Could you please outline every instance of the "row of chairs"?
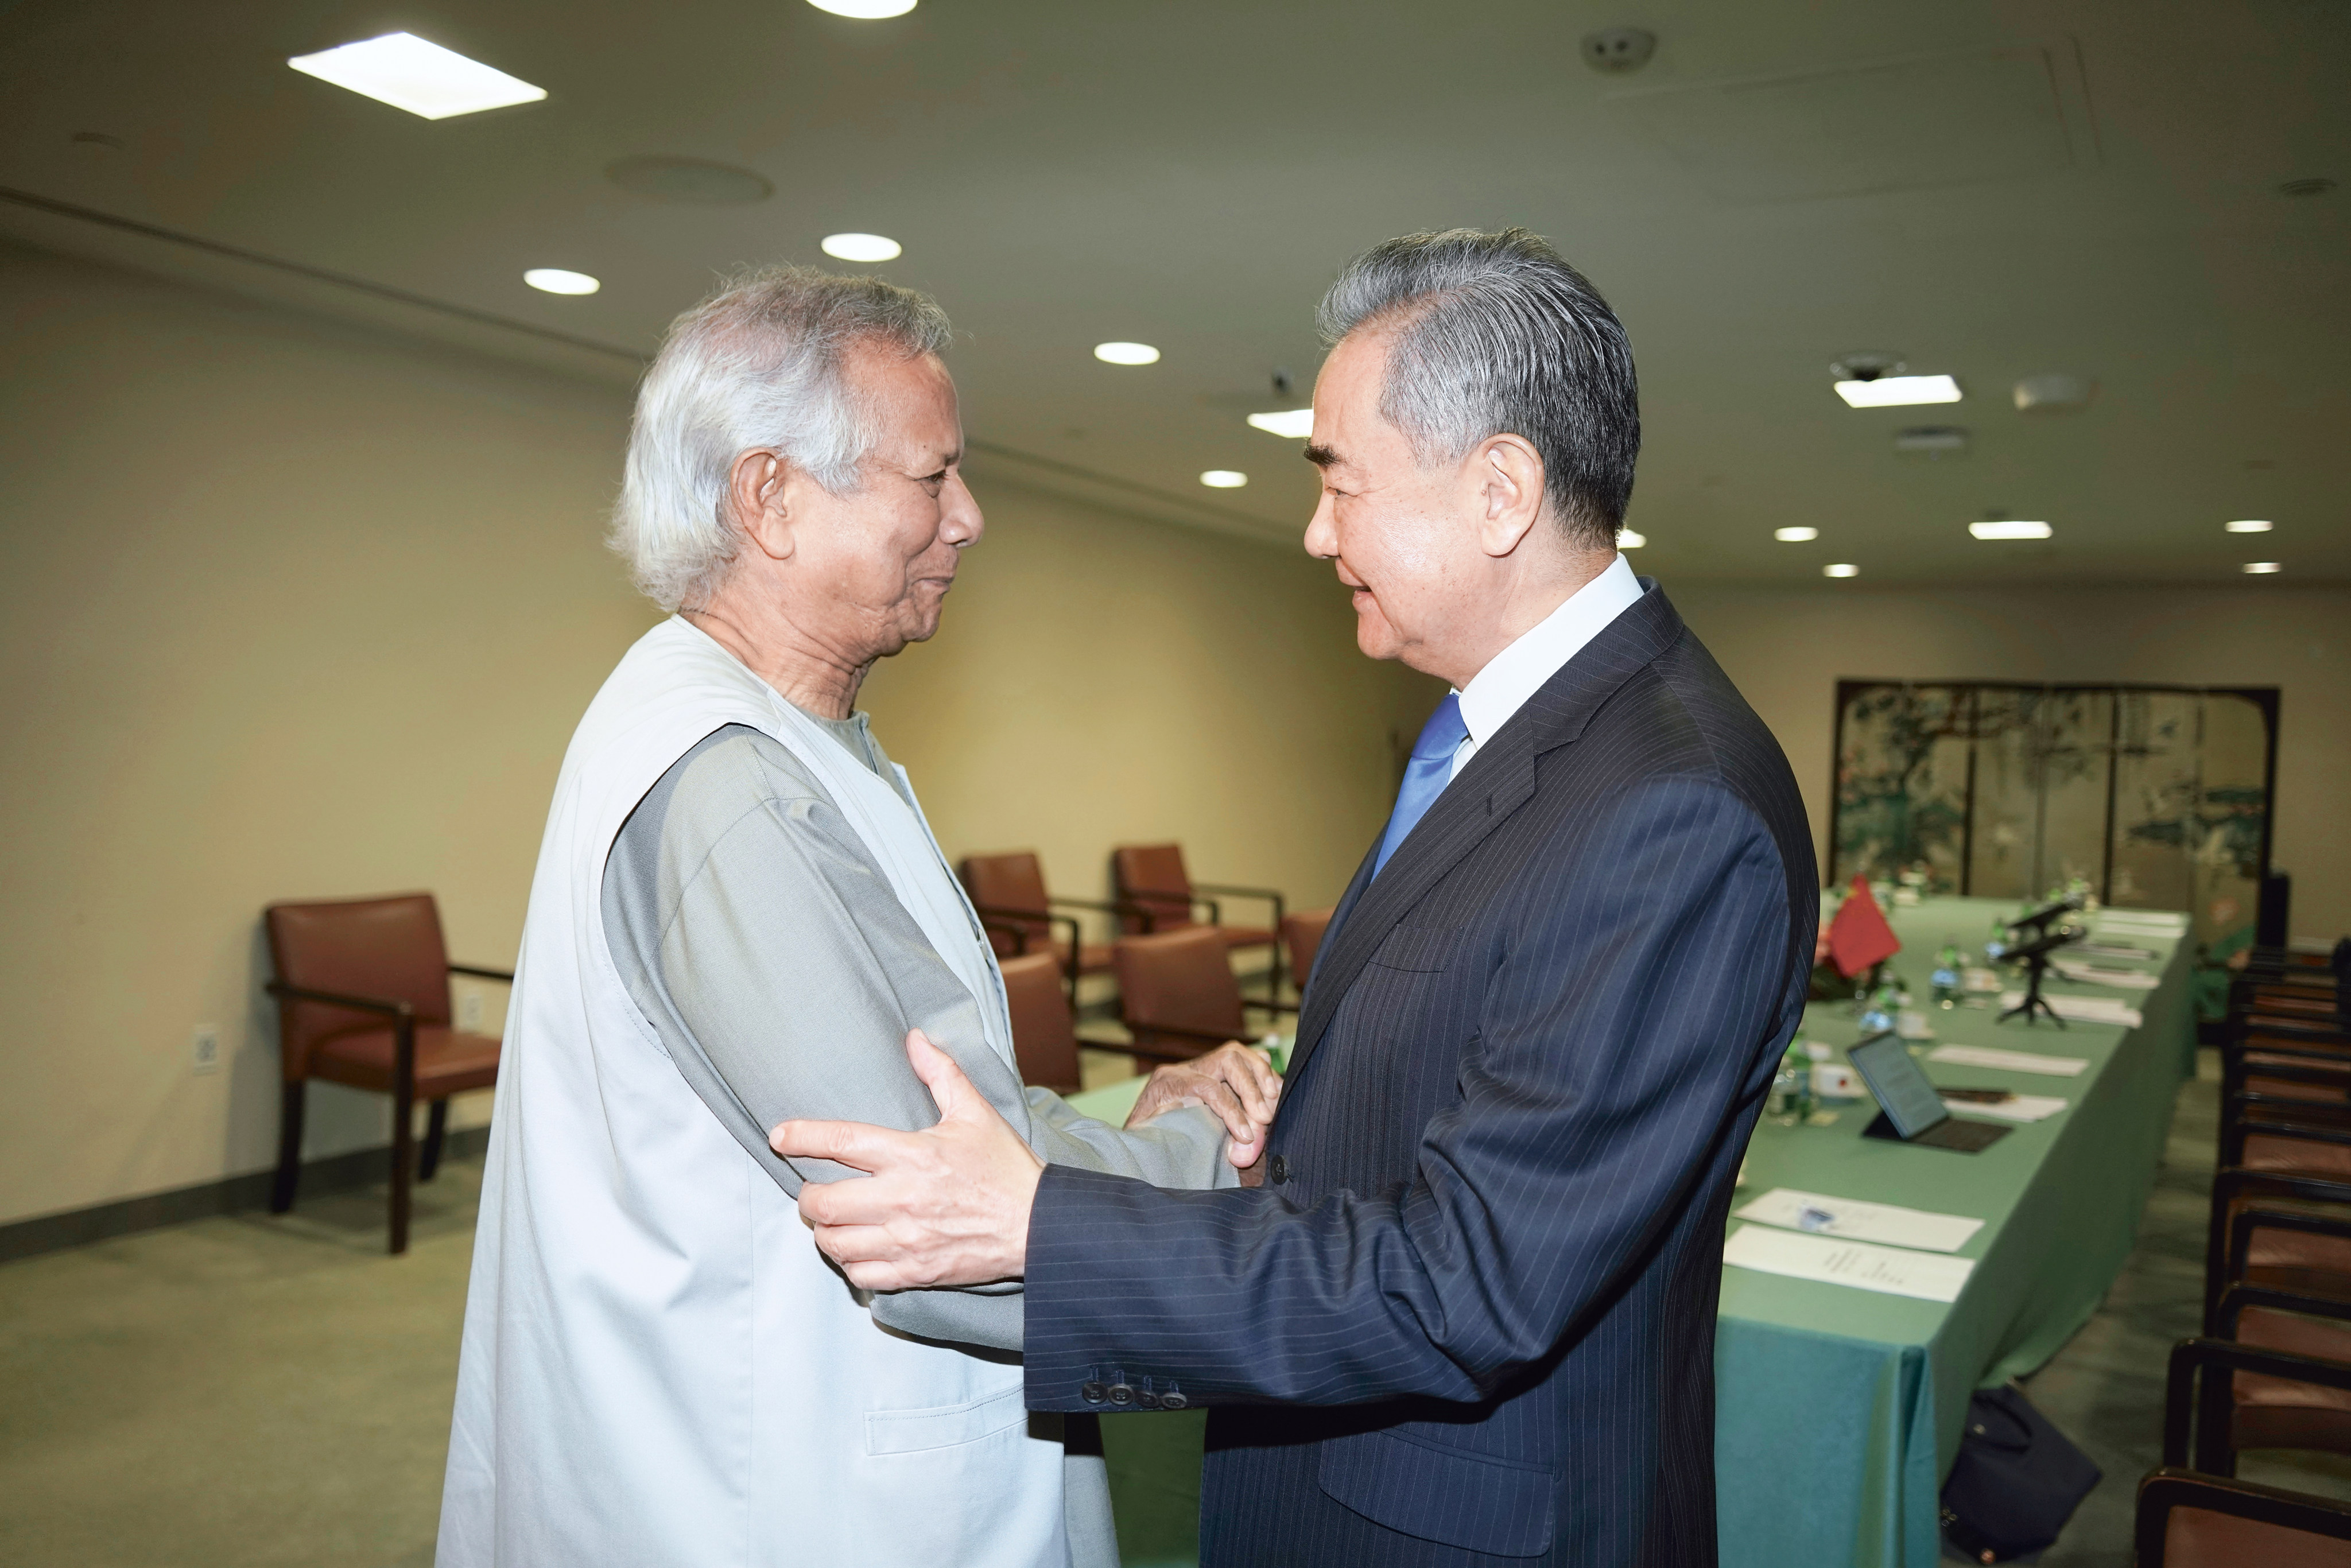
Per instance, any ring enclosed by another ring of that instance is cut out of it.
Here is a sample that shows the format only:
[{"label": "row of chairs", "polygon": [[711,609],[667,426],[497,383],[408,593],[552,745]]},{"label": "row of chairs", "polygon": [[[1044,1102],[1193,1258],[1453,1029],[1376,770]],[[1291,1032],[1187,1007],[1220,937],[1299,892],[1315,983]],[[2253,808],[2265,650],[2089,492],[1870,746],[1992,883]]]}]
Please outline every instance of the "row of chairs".
[{"label": "row of chairs", "polygon": [[2351,1562],[2351,1503],[2235,1479],[2241,1450],[2297,1450],[2351,1456],[2351,1010],[2338,972],[2351,954],[2347,940],[2334,963],[2279,949],[2254,949],[2232,982],[2224,1035],[2219,1145],[2208,1234],[2202,1333],[2174,1346],[2169,1361],[2161,1466],[2142,1482],[2137,1521],[2140,1566]]},{"label": "row of chairs", "polygon": [[[1079,1088],[1074,986],[1081,974],[1115,973],[1132,1044],[1113,1047],[1153,1061],[1186,1058],[1247,1033],[1243,998],[1227,955],[1250,946],[1275,945],[1271,983],[1278,994],[1283,961],[1302,987],[1330,912],[1288,912],[1277,892],[1192,884],[1175,844],[1120,851],[1120,900],[1109,905],[1048,898],[1035,855],[973,857],[962,871],[1002,959],[1024,1079],[1068,1092]],[[455,1027],[450,976],[460,975],[511,984],[512,971],[450,961],[434,895],[423,894],[269,905],[263,919],[275,973],[265,988],[279,1007],[281,1094],[277,1161],[270,1190],[270,1212],[288,1212],[297,1199],[308,1082],[317,1079],[389,1096],[393,1105],[388,1250],[401,1254],[408,1246],[413,1183],[434,1179],[444,1147],[450,1096],[496,1083],[501,1041]],[[1058,908],[1099,907],[1137,934],[1091,945]],[[1213,895],[1254,895],[1272,901],[1272,928],[1228,925]],[[413,1106],[430,1107],[421,1147],[413,1134]],[[1279,994],[1247,1006],[1278,1007]]]},{"label": "row of chairs", "polygon": [[[1263,949],[1268,956],[1264,1005],[1280,1011],[1285,948],[1295,946],[1283,893],[1274,889],[1195,882],[1189,875],[1179,844],[1119,845],[1111,858],[1115,897],[1104,902],[1050,894],[1038,854],[1026,851],[966,857],[957,870],[977,911],[987,925],[999,958],[1037,951],[1053,951],[1062,966],[1073,1003],[1080,978],[1113,972],[1112,944],[1086,941],[1077,910],[1108,917],[1121,935],[1150,935],[1207,925],[1214,928],[1230,953]],[[1223,901],[1235,898],[1261,902],[1270,908],[1270,924],[1260,925],[1226,920]],[[1303,970],[1290,966],[1302,986]]]},{"label": "row of chairs", "polygon": [[[1121,1019],[1129,1040],[1083,1042],[1150,1061],[1176,1061],[1196,1056],[1226,1041],[1250,1038],[1245,1009],[1276,1010],[1266,1003],[1245,999],[1230,964],[1224,936],[1214,926],[1197,925],[1154,934],[1118,937],[1109,946],[1109,968],[1117,980]],[[998,961],[1008,998],[1018,1061],[1025,1082],[1069,1094],[1081,1087],[1079,1040],[1068,973],[1057,950],[1015,951]],[[1292,970],[1302,984],[1311,966],[1331,911],[1288,914],[1282,930]]]}]

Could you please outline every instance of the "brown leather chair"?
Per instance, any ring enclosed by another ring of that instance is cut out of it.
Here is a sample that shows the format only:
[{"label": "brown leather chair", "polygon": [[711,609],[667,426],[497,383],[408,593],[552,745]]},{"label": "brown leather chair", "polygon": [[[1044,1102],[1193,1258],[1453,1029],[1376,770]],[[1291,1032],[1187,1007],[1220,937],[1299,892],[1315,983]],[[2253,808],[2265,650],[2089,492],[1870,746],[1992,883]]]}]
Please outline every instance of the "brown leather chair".
[{"label": "brown leather chair", "polygon": [[[1284,919],[1284,895],[1275,890],[1228,884],[1196,883],[1189,877],[1179,843],[1119,846],[1113,852],[1113,878],[1119,903],[1134,907],[1123,915],[1123,928],[1130,933],[1149,934],[1193,925],[1203,909],[1229,948],[1266,947],[1270,957],[1266,1006],[1279,1008],[1282,964],[1279,932]],[[1271,907],[1271,924],[1266,927],[1224,922],[1219,896],[1265,900]]]},{"label": "brown leather chair", "polygon": [[1334,912],[1331,907],[1315,910],[1290,913],[1281,922],[1280,930],[1295,986],[1302,998],[1316,955]]},{"label": "brown leather chair", "polygon": [[[293,1207],[298,1176],[307,1081],[314,1078],[391,1095],[393,1103],[389,1251],[400,1255],[408,1246],[412,1176],[430,1181],[436,1170],[445,1134],[448,1096],[496,1083],[500,1040],[453,1030],[449,974],[464,974],[512,983],[512,971],[449,963],[434,897],[421,893],[357,900],[274,904],[264,914],[276,976],[266,988],[279,1004],[283,1088],[278,1161],[269,1210],[283,1214]],[[421,1166],[415,1157],[412,1108],[420,1098],[432,1106]]]},{"label": "brown leather chair", "polygon": [[1120,988],[1123,1022],[1134,1043],[1126,1049],[1135,1055],[1164,1060],[1183,1060],[1201,1054],[1228,1040],[1249,1039],[1241,992],[1230,967],[1228,945],[1215,926],[1195,925],[1152,935],[1122,937],[1113,945],[1113,967]]},{"label": "brown leather chair", "polygon": [[2135,1556],[2136,1568],[2342,1568],[2351,1562],[2351,1503],[2220,1478],[2167,1465],[2149,1473],[2142,1481],[2137,1502]]},{"label": "brown leather chair", "polygon": [[1085,942],[1078,919],[1056,910],[1081,909],[1107,914],[1116,914],[1117,905],[1101,902],[1049,895],[1039,856],[1030,851],[965,857],[957,873],[1000,958],[1050,948],[1064,969],[1072,999],[1079,977],[1110,972],[1111,956],[1109,944]]},{"label": "brown leather chair", "polygon": [[1058,957],[1050,952],[1040,951],[1002,959],[1000,966],[1009,1007],[1016,1057],[1023,1082],[1068,1095],[1081,1089],[1079,1048]]}]

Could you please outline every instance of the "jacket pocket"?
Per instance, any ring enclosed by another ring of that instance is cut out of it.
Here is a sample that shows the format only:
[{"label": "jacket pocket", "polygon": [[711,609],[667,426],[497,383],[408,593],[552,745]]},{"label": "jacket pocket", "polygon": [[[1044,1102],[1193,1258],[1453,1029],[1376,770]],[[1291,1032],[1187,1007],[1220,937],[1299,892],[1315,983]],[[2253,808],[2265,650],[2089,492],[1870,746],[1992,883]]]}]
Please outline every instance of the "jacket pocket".
[{"label": "jacket pocket", "polygon": [[1457,926],[1438,928],[1400,925],[1391,931],[1371,956],[1370,963],[1384,968],[1412,972],[1437,972],[1444,969],[1462,941],[1464,927]]},{"label": "jacket pocket", "polygon": [[998,1395],[960,1405],[895,1411],[869,1412],[865,1416],[865,1448],[868,1457],[908,1453],[943,1448],[977,1441],[1026,1423],[1028,1417],[1023,1387],[1016,1386]]},{"label": "jacket pocket", "polygon": [[1493,1555],[1528,1557],[1544,1554],[1552,1545],[1560,1478],[1550,1470],[1415,1439],[1392,1429],[1356,1434],[1324,1442],[1318,1464],[1318,1485],[1328,1497],[1374,1522],[1414,1537]]}]

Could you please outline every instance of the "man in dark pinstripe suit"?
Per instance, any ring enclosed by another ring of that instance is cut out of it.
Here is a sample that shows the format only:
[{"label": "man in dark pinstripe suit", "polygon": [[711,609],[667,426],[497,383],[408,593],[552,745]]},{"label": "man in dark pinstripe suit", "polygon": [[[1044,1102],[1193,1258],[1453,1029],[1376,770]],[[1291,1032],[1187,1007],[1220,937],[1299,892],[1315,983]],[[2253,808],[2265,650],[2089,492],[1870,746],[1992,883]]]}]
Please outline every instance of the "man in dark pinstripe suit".
[{"label": "man in dark pinstripe suit", "polygon": [[1325,484],[1306,542],[1353,591],[1363,651],[1443,676],[1455,686],[1420,737],[1393,817],[1343,896],[1313,971],[1259,1187],[1196,1194],[1035,1162],[926,1041],[909,1040],[943,1120],[921,1134],[786,1123],[778,1147],[872,1170],[873,1180],[803,1188],[802,1209],[853,1282],[879,1290],[1025,1279],[1028,1403],[1040,1411],[1213,1406],[1201,1511],[1207,1564],[1705,1564],[1714,1563],[1712,1356],[1723,1228],[1739,1161],[1777,1061],[1799,1022],[1816,925],[1817,877],[1799,794],[1779,747],[1654,584],[1635,579],[1615,549],[1639,442],[1635,376],[1624,329],[1588,282],[1531,235],[1455,232],[1395,240],[1357,258],[1323,302],[1332,351],[1317,386],[1312,457]]}]

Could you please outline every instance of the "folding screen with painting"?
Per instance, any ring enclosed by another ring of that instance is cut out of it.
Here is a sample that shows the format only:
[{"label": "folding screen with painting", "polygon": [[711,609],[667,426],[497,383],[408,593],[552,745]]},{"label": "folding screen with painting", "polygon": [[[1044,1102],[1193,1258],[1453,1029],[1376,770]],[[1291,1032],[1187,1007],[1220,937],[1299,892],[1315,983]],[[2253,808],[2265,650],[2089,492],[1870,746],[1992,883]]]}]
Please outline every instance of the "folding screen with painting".
[{"label": "folding screen with painting", "polygon": [[1922,863],[1938,891],[2023,901],[2079,877],[2112,905],[2190,910],[2196,942],[2215,960],[2250,943],[2262,879],[2268,868],[2277,689],[1841,681],[1838,687],[1831,885],[1862,873],[1881,881]]}]

